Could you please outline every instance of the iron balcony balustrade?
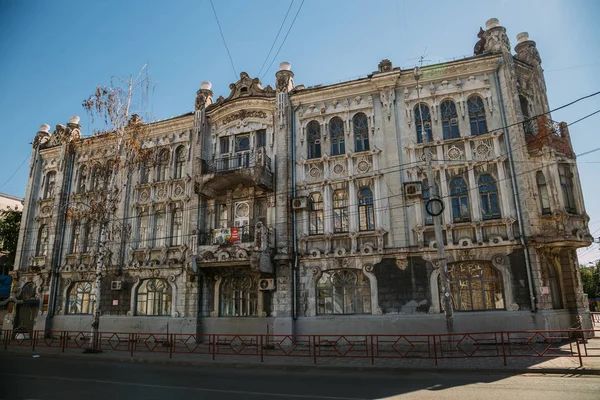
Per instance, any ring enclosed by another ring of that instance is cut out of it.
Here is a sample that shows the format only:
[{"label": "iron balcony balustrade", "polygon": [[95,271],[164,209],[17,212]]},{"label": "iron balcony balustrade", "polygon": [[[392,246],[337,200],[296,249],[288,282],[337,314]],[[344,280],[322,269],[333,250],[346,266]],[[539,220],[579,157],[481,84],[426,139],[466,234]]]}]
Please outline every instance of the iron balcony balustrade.
[{"label": "iron balcony balustrade", "polygon": [[[262,147],[254,150],[225,155],[211,160],[202,160],[201,172],[204,189],[208,189],[213,193],[218,193],[240,184],[261,187],[268,190],[273,190],[274,185],[273,180],[273,175],[271,167],[272,160],[266,153],[266,149]],[[204,193],[212,198],[211,192]]]},{"label": "iron balcony balustrade", "polygon": [[247,225],[242,226],[223,228],[219,228],[201,231],[198,234],[198,245],[202,246],[219,245],[232,245],[244,243],[253,243],[255,240],[255,230],[253,226]]}]

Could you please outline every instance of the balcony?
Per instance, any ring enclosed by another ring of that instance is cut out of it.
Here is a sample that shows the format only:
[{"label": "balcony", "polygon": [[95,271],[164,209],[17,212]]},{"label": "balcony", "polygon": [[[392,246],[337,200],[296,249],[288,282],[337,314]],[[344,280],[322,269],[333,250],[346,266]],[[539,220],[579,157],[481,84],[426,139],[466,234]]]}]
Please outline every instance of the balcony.
[{"label": "balcony", "polygon": [[199,232],[198,237],[197,255],[196,260],[199,267],[247,267],[267,273],[273,273],[271,254],[273,240],[269,237],[274,233],[260,222],[253,226],[231,227],[208,230]]},{"label": "balcony", "polygon": [[544,147],[549,147],[568,157],[574,156],[569,134],[568,125],[564,122],[556,122],[550,119],[545,115],[541,115],[534,119],[524,121],[523,124],[528,151],[532,153],[539,151]]},{"label": "balcony", "polygon": [[273,176],[271,168],[271,158],[267,156],[265,148],[260,148],[253,151],[243,152],[224,156],[210,160],[201,160],[200,191],[204,194],[210,196],[241,184],[245,186],[254,186],[269,190],[273,190]]}]

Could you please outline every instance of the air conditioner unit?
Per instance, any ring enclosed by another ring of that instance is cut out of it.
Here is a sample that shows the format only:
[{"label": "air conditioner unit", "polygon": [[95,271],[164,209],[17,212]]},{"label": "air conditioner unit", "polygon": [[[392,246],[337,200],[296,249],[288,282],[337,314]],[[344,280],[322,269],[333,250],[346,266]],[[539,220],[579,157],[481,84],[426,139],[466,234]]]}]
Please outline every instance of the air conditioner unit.
[{"label": "air conditioner unit", "polygon": [[307,197],[298,197],[292,200],[292,207],[294,210],[305,209],[307,206]]},{"label": "air conditioner unit", "polygon": [[270,290],[274,290],[275,286],[275,280],[273,279],[260,279],[259,282],[259,290],[266,291]]},{"label": "air conditioner unit", "polygon": [[112,281],[111,284],[111,290],[121,290],[122,286],[122,281]]},{"label": "air conditioner unit", "polygon": [[404,185],[404,192],[406,197],[411,197],[422,196],[422,186],[421,182],[406,182]]}]

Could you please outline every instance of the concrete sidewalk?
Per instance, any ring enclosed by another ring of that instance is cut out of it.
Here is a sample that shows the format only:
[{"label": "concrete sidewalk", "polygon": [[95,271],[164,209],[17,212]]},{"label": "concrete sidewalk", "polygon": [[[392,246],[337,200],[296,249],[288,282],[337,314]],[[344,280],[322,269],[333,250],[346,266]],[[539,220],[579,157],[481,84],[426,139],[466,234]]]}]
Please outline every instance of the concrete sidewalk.
[{"label": "concrete sidewalk", "polygon": [[[393,371],[422,370],[422,371],[483,372],[578,374],[600,375],[600,350],[590,351],[588,357],[582,357],[583,366],[580,366],[579,357],[507,357],[507,363],[505,367],[503,357],[489,357],[445,359],[439,359],[436,367],[434,359],[411,359],[405,358],[375,359],[373,365],[371,358],[324,358],[318,357],[315,364],[313,357],[287,357],[265,356],[263,363],[257,355],[247,356],[216,354],[215,360],[208,354],[173,353],[170,359],[168,351],[154,352],[137,351],[132,357],[128,351],[107,350],[97,354],[85,354],[81,348],[67,348],[64,353],[58,348],[37,347],[34,352],[30,347],[9,346],[3,353],[18,356],[63,357],[114,362],[126,362],[157,363],[204,366],[246,368],[301,370],[313,369]],[[600,349],[600,339],[590,339],[588,346],[595,349]]]}]

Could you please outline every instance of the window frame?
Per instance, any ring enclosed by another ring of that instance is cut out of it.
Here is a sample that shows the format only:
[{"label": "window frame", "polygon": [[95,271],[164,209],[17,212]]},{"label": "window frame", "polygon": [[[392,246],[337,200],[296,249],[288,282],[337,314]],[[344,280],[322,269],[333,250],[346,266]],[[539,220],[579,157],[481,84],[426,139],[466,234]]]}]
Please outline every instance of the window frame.
[{"label": "window frame", "polygon": [[458,119],[458,115],[455,102],[450,99],[444,99],[440,104],[440,108],[441,122],[443,133],[443,139],[446,140],[460,138],[460,131]]},{"label": "window frame", "polygon": [[345,138],[344,121],[339,117],[332,117],[328,124],[329,132],[331,144],[331,155],[336,156],[345,154]]},{"label": "window frame", "polygon": [[50,199],[54,197],[54,193],[56,185],[56,171],[51,171],[46,174],[46,179],[44,191],[44,199]]},{"label": "window frame", "polygon": [[348,192],[346,189],[338,189],[333,192],[332,199],[333,207],[334,229],[334,233],[347,233],[349,230],[349,216],[348,209],[349,205]]},{"label": "window frame", "polygon": [[316,159],[322,157],[322,149],[321,126],[318,121],[312,119],[307,125],[306,132],[307,130],[307,159]]},{"label": "window frame", "polygon": [[[452,209],[452,218],[454,223],[467,222],[471,222],[471,213],[469,201],[469,189],[466,180],[461,176],[455,176],[449,181],[450,194]],[[460,180],[463,184],[459,186],[452,183],[457,182]]]},{"label": "window frame", "polygon": [[362,270],[342,269],[324,271],[315,283],[316,311],[316,315],[357,315],[372,314],[371,284],[368,276]]},{"label": "window frame", "polygon": [[[415,126],[417,138],[417,143],[423,143],[423,126],[425,127],[425,131],[427,135],[428,143],[433,142],[433,138],[431,118],[430,109],[426,103],[422,103],[422,102],[415,105],[414,110]],[[420,116],[423,115],[423,118]]]},{"label": "window frame", "polygon": [[166,213],[163,207],[155,210],[154,214],[153,233],[153,248],[165,247],[166,239]]},{"label": "window frame", "polygon": [[85,193],[87,188],[87,178],[88,176],[87,171],[88,167],[84,164],[80,165],[78,170],[77,193],[82,194],[80,193]]},{"label": "window frame", "polygon": [[260,292],[255,278],[249,275],[242,274],[224,277],[219,289],[219,316],[236,318],[243,317],[259,317],[259,312],[258,308]]},{"label": "window frame", "polygon": [[486,117],[485,106],[482,97],[479,95],[475,94],[470,96],[467,100],[467,106],[469,118],[470,127],[472,135],[476,136],[488,133],[487,122]]},{"label": "window frame", "polygon": [[171,218],[171,227],[170,231],[171,235],[171,246],[181,246],[183,243],[183,212],[182,207],[178,206],[173,208]]},{"label": "window frame", "polygon": [[573,174],[571,168],[568,164],[558,164],[559,179],[562,193],[563,193],[563,200],[565,209],[567,213],[572,214],[577,214],[577,205],[575,197],[574,188]]},{"label": "window frame", "polygon": [[308,196],[309,204],[309,235],[324,235],[324,200],[322,194],[319,192],[313,192]]},{"label": "window frame", "polygon": [[[374,198],[372,188],[365,186],[360,188],[357,193],[358,205],[358,213],[359,231],[371,231],[375,230]],[[366,194],[368,190],[369,195]]]},{"label": "window frame", "polygon": [[536,171],[536,183],[538,190],[538,194],[540,199],[539,204],[540,202],[541,211],[542,215],[551,215],[551,207],[549,193],[546,179],[545,178],[545,174],[541,171]]},{"label": "window frame", "polygon": [[369,136],[369,127],[368,118],[366,114],[359,112],[354,115],[352,119],[354,139],[355,139],[355,152],[361,152],[370,150]]},{"label": "window frame", "polygon": [[[67,315],[83,315],[92,314],[94,310],[94,306],[96,299],[96,294],[94,293],[92,281],[78,281],[73,283],[69,291],[67,302]],[[75,309],[75,310],[80,312],[74,312],[73,308],[75,304],[79,304],[79,310]]]},{"label": "window frame", "polygon": [[[474,312],[506,310],[506,300],[504,284],[502,273],[489,262],[481,261],[462,261],[448,264],[448,274],[450,282],[450,292],[454,310],[458,312]],[[500,292],[501,297],[502,307],[496,307],[497,301],[495,295]],[[475,308],[474,294],[481,297],[476,298],[483,307],[479,308]],[[488,303],[488,294],[491,292],[494,296],[492,303]],[[477,271],[475,266],[481,266],[481,275],[474,275]],[[467,292],[469,302],[463,302],[464,292]],[[440,292],[442,291],[441,278],[441,273],[438,279]],[[454,270],[458,267],[462,267],[458,273]],[[443,298],[440,294],[440,300],[443,304]],[[488,306],[493,303],[493,307]],[[493,287],[494,283],[498,286]],[[460,290],[456,289],[460,286]]]},{"label": "window frame", "polygon": [[[478,188],[481,204],[481,212],[483,220],[492,220],[501,218],[500,203],[500,197],[498,192],[497,181],[491,174],[487,173],[479,175],[478,180]],[[488,182],[482,182],[483,177],[489,177]]]},{"label": "window frame", "polygon": [[186,152],[185,146],[181,145],[175,149],[174,174],[173,179],[181,179],[183,176],[183,172],[185,167],[186,157],[185,150]]},{"label": "window frame", "polygon": [[167,171],[169,163],[170,156],[169,154],[169,150],[165,148],[159,150],[157,157],[156,173],[155,182],[159,182],[167,180]]},{"label": "window frame", "polygon": [[[135,305],[135,316],[171,316],[172,298],[172,288],[166,279],[158,278],[150,278],[142,281],[136,290]],[[143,305],[144,312],[141,312],[142,306]]]},{"label": "window frame", "polygon": [[38,231],[37,243],[36,248],[36,256],[41,257],[46,256],[48,252],[49,236],[49,230],[47,224],[42,224]]}]

